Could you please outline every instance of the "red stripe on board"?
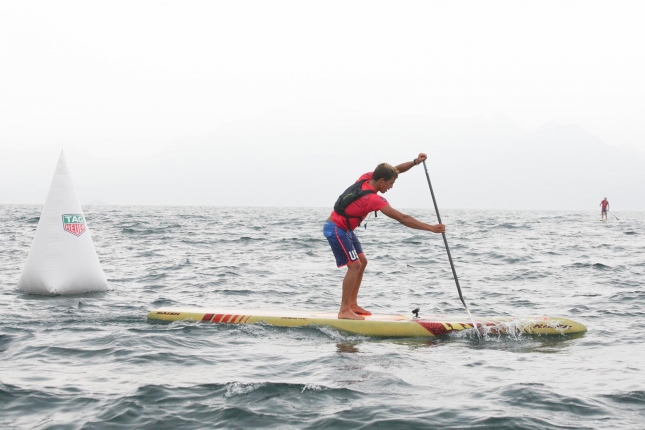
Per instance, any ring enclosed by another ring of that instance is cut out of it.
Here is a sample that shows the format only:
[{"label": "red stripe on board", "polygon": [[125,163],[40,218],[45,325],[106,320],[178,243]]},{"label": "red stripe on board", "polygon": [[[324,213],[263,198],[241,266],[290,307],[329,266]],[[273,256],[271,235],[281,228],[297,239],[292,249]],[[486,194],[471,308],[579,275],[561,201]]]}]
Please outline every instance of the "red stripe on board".
[{"label": "red stripe on board", "polygon": [[431,333],[436,336],[448,333],[450,331],[449,330],[445,328],[443,324],[434,322],[415,321],[425,329]]},{"label": "red stripe on board", "polygon": [[219,323],[222,318],[225,315],[223,314],[217,314],[213,317],[212,322],[217,323]]},{"label": "red stripe on board", "polygon": [[208,322],[212,319],[213,315],[214,314],[205,314],[203,318],[202,319],[203,322]]},{"label": "red stripe on board", "polygon": [[231,317],[232,316],[231,314],[227,314],[222,320],[221,322],[223,323],[227,323]]}]

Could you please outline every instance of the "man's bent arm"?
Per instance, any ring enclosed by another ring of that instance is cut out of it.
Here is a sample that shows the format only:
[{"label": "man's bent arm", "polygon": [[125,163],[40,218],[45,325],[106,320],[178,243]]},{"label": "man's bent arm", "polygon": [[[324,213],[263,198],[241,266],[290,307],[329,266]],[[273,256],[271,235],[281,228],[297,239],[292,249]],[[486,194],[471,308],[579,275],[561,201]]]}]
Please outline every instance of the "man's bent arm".
[{"label": "man's bent arm", "polygon": [[393,208],[389,204],[381,209],[382,213],[391,218],[396,220],[406,226],[410,228],[429,231],[436,233],[441,233],[445,232],[445,225],[441,224],[431,225],[420,221],[409,215],[404,214]]},{"label": "man's bent arm", "polygon": [[417,158],[416,158],[412,161],[405,162],[398,165],[396,167],[399,173],[403,173],[407,171],[416,165],[420,164],[427,159],[427,155],[423,153],[420,153]]}]

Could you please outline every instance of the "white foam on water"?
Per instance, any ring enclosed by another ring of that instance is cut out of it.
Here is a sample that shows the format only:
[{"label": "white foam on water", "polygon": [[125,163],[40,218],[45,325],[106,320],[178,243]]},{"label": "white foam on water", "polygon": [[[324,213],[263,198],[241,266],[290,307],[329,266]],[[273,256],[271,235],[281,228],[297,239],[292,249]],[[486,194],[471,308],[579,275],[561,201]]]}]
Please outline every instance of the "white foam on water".
[{"label": "white foam on water", "polygon": [[544,326],[557,330],[561,335],[565,334],[562,324],[557,320],[544,321],[533,318],[523,318],[519,317],[510,321],[500,322],[494,325],[477,324],[477,329],[472,328],[455,333],[456,336],[470,336],[473,332],[477,333],[479,340],[490,340],[494,337],[498,337],[505,336],[517,340],[521,340],[524,335],[541,335],[538,333],[533,333],[532,327],[537,323]]},{"label": "white foam on water", "polygon": [[248,383],[235,382],[227,384],[226,389],[225,397],[230,397],[247,394],[265,386],[265,383]]}]

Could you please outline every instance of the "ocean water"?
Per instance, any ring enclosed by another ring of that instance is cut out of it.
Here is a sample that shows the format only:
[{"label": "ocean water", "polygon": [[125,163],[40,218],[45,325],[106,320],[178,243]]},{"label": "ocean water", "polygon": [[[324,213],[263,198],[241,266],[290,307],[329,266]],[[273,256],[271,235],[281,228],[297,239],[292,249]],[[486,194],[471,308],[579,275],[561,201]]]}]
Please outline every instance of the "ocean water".
[{"label": "ocean water", "polygon": [[[474,316],[564,315],[587,325],[589,332],[575,336],[490,335],[480,340],[472,331],[427,339],[370,338],[318,327],[278,328],[266,325],[222,325],[191,322],[159,323],[145,320],[148,310],[162,306],[200,306],[337,310],[344,269],[337,269],[321,228],[329,209],[88,206],[84,211],[110,288],[104,293],[49,297],[27,295],[15,288],[37,226],[41,206],[2,205],[0,233],[0,429],[184,428],[349,428],[632,429],[645,427],[645,213],[622,213],[602,224],[597,212],[558,212],[443,210],[442,217],[464,295]],[[407,313],[420,306],[422,315],[433,313],[464,315],[440,235],[411,230],[381,215],[359,234],[369,261],[358,303],[372,311]],[[431,209],[409,210],[410,215],[435,223]]]}]

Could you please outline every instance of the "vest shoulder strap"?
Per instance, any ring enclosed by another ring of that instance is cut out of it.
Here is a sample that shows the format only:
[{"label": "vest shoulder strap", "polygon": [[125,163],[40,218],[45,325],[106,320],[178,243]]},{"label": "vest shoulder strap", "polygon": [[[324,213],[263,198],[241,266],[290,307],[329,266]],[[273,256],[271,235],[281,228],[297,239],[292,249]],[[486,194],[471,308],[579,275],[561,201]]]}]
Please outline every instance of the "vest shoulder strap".
[{"label": "vest shoulder strap", "polygon": [[376,193],[372,190],[363,190],[362,185],[368,180],[366,179],[357,182],[348,187],[338,198],[334,206],[334,211],[340,215],[343,215],[346,219],[348,230],[350,227],[349,218],[361,218],[363,217],[348,215],[345,211],[350,204],[366,195]]}]

